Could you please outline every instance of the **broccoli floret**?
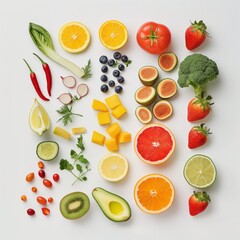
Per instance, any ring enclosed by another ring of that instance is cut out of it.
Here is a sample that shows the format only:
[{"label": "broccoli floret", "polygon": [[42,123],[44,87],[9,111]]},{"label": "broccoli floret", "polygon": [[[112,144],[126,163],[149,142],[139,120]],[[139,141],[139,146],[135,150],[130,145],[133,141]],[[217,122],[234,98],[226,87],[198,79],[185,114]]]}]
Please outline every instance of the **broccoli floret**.
[{"label": "broccoli floret", "polygon": [[178,81],[178,85],[182,88],[192,86],[195,92],[196,96],[200,97],[203,96],[206,91],[206,86],[208,82],[213,80],[217,78],[219,71],[217,66],[215,62],[207,57],[201,54],[194,54],[187,56],[181,63],[179,69],[178,75],[179,75]]}]

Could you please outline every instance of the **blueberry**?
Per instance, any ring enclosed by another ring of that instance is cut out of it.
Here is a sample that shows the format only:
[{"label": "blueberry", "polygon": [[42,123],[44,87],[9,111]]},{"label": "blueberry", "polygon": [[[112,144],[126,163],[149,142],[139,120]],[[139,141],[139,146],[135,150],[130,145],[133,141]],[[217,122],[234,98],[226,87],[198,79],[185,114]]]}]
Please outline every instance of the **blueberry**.
[{"label": "blueberry", "polygon": [[122,83],[120,84],[124,83],[125,80],[124,77],[120,76],[117,78],[118,83]]},{"label": "blueberry", "polygon": [[123,64],[119,64],[118,67],[119,70],[122,71],[126,68],[125,67]]},{"label": "blueberry", "polygon": [[113,58],[117,60],[121,59],[121,53],[118,52],[114,52],[113,57]]},{"label": "blueberry", "polygon": [[107,75],[102,75],[100,78],[101,81],[103,82],[107,82],[108,78]]},{"label": "blueberry", "polygon": [[108,86],[105,84],[104,83],[101,87],[101,91],[103,92],[107,92],[108,90]]},{"label": "blueberry", "polygon": [[108,58],[107,57],[103,55],[103,57],[102,55],[99,59],[100,63],[105,64],[108,62]]},{"label": "blueberry", "polygon": [[128,61],[128,57],[126,55],[122,55],[121,59],[123,63],[124,62],[127,62]]},{"label": "blueberry", "polygon": [[104,73],[106,73],[108,71],[108,67],[105,65],[101,67],[101,71]]},{"label": "blueberry", "polygon": [[120,74],[119,70],[114,70],[113,73],[114,78],[115,77],[119,77],[120,75]]},{"label": "blueberry", "polygon": [[116,63],[114,59],[109,59],[108,62],[109,67],[110,66],[114,66]]},{"label": "blueberry", "polygon": [[110,87],[114,87],[115,86],[115,82],[112,80],[110,80],[108,84],[109,84]]},{"label": "blueberry", "polygon": [[115,87],[115,92],[117,93],[121,93],[123,89],[121,85],[120,87],[119,85]]}]

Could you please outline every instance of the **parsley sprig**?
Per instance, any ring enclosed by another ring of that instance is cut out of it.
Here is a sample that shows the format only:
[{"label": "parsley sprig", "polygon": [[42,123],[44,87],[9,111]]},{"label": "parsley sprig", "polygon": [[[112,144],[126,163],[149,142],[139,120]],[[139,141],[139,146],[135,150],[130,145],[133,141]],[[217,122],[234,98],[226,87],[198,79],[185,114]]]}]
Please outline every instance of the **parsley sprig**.
[{"label": "parsley sprig", "polygon": [[66,159],[61,159],[59,164],[61,170],[66,170],[70,172],[76,179],[73,183],[73,184],[79,180],[80,181],[86,181],[87,179],[86,174],[91,170],[89,167],[90,162],[86,159],[82,153],[85,149],[85,147],[83,143],[83,138],[81,134],[79,138],[77,138],[78,141],[76,145],[80,150],[80,152],[78,153],[74,150],[73,149],[70,151],[70,155],[73,160],[74,160],[73,164],[71,163]]}]

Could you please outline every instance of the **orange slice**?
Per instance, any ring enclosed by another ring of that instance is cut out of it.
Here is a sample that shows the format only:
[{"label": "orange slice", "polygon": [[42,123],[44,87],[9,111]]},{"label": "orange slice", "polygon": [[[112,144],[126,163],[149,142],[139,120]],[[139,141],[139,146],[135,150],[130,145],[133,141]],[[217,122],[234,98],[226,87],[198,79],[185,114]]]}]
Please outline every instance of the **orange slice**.
[{"label": "orange slice", "polygon": [[104,22],[101,26],[99,30],[99,37],[102,44],[107,48],[112,50],[116,50],[122,48],[125,44],[127,42],[128,36],[128,32],[126,26],[122,23],[118,21],[114,20],[111,20]]},{"label": "orange slice", "polygon": [[59,32],[58,39],[60,44],[65,51],[72,53],[76,53],[81,52],[87,48],[90,42],[90,33],[86,26],[81,23],[77,22],[69,22],[64,25],[61,28]]},{"label": "orange slice", "polygon": [[158,214],[168,209],[171,205],[174,199],[174,188],[172,183],[168,178],[163,175],[159,174],[150,174],[141,178],[136,184],[134,190],[134,198],[137,205],[141,210],[147,213],[152,214]]}]

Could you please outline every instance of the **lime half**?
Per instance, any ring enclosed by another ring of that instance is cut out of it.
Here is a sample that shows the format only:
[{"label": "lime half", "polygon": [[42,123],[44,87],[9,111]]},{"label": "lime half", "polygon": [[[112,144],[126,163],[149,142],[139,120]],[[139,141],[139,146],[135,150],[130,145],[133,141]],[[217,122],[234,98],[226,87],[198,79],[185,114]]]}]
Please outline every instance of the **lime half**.
[{"label": "lime half", "polygon": [[213,184],[214,180],[215,182],[217,171],[216,173],[216,168],[212,160],[207,156],[199,154],[192,156],[185,164],[183,173],[186,180],[191,186],[198,188],[206,188]]},{"label": "lime half", "polygon": [[50,161],[57,157],[59,150],[59,146],[56,142],[52,141],[42,141],[44,142],[40,142],[37,146],[36,153],[39,158],[45,161]]}]

